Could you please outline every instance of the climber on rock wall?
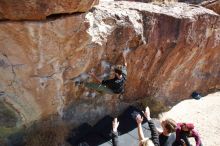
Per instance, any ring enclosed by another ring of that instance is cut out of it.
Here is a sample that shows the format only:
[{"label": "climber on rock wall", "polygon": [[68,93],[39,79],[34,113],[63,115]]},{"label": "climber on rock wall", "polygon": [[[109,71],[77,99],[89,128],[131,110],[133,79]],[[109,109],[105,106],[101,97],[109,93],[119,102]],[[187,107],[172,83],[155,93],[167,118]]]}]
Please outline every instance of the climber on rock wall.
[{"label": "climber on rock wall", "polygon": [[127,52],[124,51],[122,57],[123,55],[124,64],[122,65],[117,65],[114,69],[114,78],[105,80],[102,80],[97,77],[94,72],[90,72],[89,75],[95,79],[98,83],[85,83],[85,86],[92,89],[97,90],[99,92],[110,94],[123,94],[124,92],[124,88],[126,80],[127,74],[127,62],[126,60]]}]

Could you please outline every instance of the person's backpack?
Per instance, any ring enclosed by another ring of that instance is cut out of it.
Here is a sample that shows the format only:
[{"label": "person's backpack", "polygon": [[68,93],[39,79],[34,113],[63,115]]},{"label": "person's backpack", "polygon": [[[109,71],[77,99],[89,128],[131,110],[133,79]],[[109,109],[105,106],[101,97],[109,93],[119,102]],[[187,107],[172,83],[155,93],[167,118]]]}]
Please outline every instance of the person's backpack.
[{"label": "person's backpack", "polygon": [[198,93],[194,91],[191,95],[192,98],[198,100],[203,97]]}]

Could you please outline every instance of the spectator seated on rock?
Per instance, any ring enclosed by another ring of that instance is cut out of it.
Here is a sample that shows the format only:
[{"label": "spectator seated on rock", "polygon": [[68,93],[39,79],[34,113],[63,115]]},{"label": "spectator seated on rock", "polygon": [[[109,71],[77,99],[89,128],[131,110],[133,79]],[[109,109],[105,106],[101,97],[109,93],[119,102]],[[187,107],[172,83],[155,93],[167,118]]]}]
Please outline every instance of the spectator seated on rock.
[{"label": "spectator seated on rock", "polygon": [[127,65],[126,58],[126,53],[123,53],[124,65],[119,65],[115,67],[114,72],[114,78],[112,79],[104,80],[100,80],[93,72],[89,73],[98,83],[85,83],[85,86],[89,88],[94,89],[98,91],[103,93],[114,94],[122,94],[124,93],[124,89],[127,73],[127,68],[126,70]]},{"label": "spectator seated on rock", "polygon": [[202,146],[201,140],[199,135],[198,132],[194,129],[194,125],[191,123],[179,123],[177,124],[176,133],[176,140],[174,146],[191,146],[191,145],[188,139],[190,137],[194,137],[194,138],[196,142],[196,146]]},{"label": "spectator seated on rock", "polygon": [[150,128],[151,134],[151,138],[148,138],[144,137],[142,126],[143,118],[140,114],[137,115],[136,120],[138,128],[138,132],[139,142],[140,140],[139,146],[160,146],[159,141],[159,136],[154,123],[151,119],[150,115],[150,111],[148,107],[145,110],[144,114],[146,118]]}]

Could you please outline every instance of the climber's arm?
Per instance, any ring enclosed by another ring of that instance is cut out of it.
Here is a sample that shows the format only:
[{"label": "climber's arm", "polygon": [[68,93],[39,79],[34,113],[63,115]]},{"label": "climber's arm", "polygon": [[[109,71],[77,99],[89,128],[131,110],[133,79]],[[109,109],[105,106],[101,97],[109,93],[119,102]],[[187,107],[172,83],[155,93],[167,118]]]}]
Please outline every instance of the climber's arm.
[{"label": "climber's arm", "polygon": [[127,59],[126,61],[127,54],[123,52],[124,65],[125,66],[127,67]]},{"label": "climber's arm", "polygon": [[98,83],[102,83],[102,80],[97,77],[94,73],[95,72],[90,72],[89,75],[95,79]]}]

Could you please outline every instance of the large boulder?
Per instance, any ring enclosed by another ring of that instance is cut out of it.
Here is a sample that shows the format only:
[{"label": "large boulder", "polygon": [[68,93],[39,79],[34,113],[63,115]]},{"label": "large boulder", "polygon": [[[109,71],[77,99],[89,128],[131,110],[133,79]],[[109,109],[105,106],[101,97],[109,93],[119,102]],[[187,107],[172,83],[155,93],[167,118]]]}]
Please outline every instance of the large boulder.
[{"label": "large boulder", "polygon": [[70,13],[79,12],[85,12],[89,10],[93,5],[98,4],[98,0],[71,0],[73,1],[67,0],[57,0],[59,1],[49,0],[46,1],[44,0],[0,0],[0,19],[21,20],[40,20],[44,19],[48,16],[52,15],[53,14]]},{"label": "large boulder", "polygon": [[[123,109],[123,102],[131,103],[142,98],[151,99],[162,102],[165,105],[172,105],[183,99],[188,98],[193,91],[198,91],[202,93],[206,93],[213,89],[220,88],[220,19],[219,15],[210,10],[200,7],[194,7],[183,3],[171,4],[154,4],[122,2],[114,2],[110,3],[103,3],[97,6],[91,11],[77,15],[70,15],[63,17],[58,17],[41,22],[33,21],[1,21],[0,26],[0,86],[1,94],[0,98],[4,104],[20,116],[21,123],[28,123],[39,118],[58,113],[62,117],[67,120],[72,122],[76,125],[85,121],[93,123],[105,115],[117,112]],[[119,103],[118,99],[118,95],[103,95],[78,84],[81,81],[88,79],[88,71],[93,69],[100,77],[104,77],[110,69],[111,65],[117,64],[121,63],[123,51],[127,52],[128,72],[125,94]]]},{"label": "large boulder", "polygon": [[117,1],[130,1],[141,2],[148,3],[154,1],[152,0],[114,0]]},{"label": "large boulder", "polygon": [[214,11],[219,14],[220,14],[220,1],[218,0],[212,0],[210,1],[206,1],[201,4],[203,6]]},{"label": "large boulder", "polygon": [[[182,2],[190,4],[197,4],[205,7],[214,11],[219,14],[220,14],[220,1],[218,0],[114,0],[117,1],[125,1],[142,2],[146,3],[153,2],[158,2],[162,3],[173,2]],[[101,0],[103,1],[105,0]]]}]

